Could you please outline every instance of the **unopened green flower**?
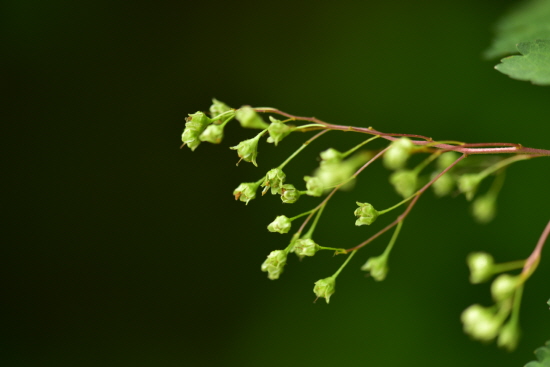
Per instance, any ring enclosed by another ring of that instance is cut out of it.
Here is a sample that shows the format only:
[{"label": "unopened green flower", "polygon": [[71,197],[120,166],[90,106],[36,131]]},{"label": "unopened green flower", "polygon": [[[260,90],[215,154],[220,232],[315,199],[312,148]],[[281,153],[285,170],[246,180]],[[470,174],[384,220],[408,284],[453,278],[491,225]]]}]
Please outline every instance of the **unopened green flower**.
[{"label": "unopened green flower", "polygon": [[443,153],[437,158],[436,163],[437,167],[441,170],[443,170],[449,166],[453,163],[459,158],[459,154],[455,152],[449,151],[451,152],[447,152]]},{"label": "unopened green flower", "polygon": [[259,185],[260,184],[254,183],[242,183],[234,190],[233,195],[235,196],[235,200],[239,200],[248,204],[248,202],[256,197],[256,192]]},{"label": "unopened green flower", "polygon": [[331,148],[328,149],[320,153],[320,156],[322,160],[321,165],[325,164],[326,163],[337,163],[342,161],[343,157],[343,153],[342,153],[335,149]]},{"label": "unopened green flower", "polygon": [[242,141],[236,146],[229,148],[233,150],[237,150],[238,155],[242,160],[253,163],[257,167],[256,159],[258,154],[257,147],[258,149],[258,142],[261,135],[254,137],[254,138]]},{"label": "unopened green flower", "polygon": [[519,325],[513,320],[508,321],[501,329],[498,336],[497,343],[499,347],[504,348],[510,351],[514,351],[517,346],[519,340],[520,334]]},{"label": "unopened green flower", "polygon": [[281,189],[282,193],[281,195],[281,199],[283,203],[293,203],[297,201],[301,194],[300,193],[292,184],[284,184]]},{"label": "unopened green flower", "polygon": [[306,182],[306,186],[307,190],[306,194],[310,196],[314,196],[316,197],[321,196],[324,190],[324,188],[321,181],[318,177],[305,176],[304,179]]},{"label": "unopened green flower", "polygon": [[[431,186],[437,196],[440,197],[446,196],[452,192],[455,186],[456,182],[452,175],[447,172],[436,180]],[[438,174],[438,172],[433,172],[432,179]]]},{"label": "unopened green flower", "polygon": [[401,195],[402,197],[407,198],[411,196],[416,192],[418,175],[415,171],[411,170],[398,170],[390,175],[390,182],[394,187],[397,193]]},{"label": "unopened green flower", "polygon": [[414,148],[414,145],[411,140],[405,137],[400,138],[400,139],[393,141],[390,145],[389,149],[384,153],[383,157],[383,161],[386,168],[393,170],[395,170],[403,168],[410,155]]},{"label": "unopened green flower", "polygon": [[329,302],[329,298],[330,300],[331,295],[335,293],[335,278],[333,277],[329,277],[316,281],[318,282],[315,282],[314,290],[313,290],[317,297],[318,298],[325,298],[327,305]]},{"label": "unopened green flower", "polygon": [[472,204],[472,213],[475,219],[480,223],[487,223],[491,221],[495,217],[496,211],[496,196],[490,193],[477,197]]},{"label": "unopened green flower", "polygon": [[224,126],[220,124],[212,124],[208,126],[205,129],[198,138],[202,141],[206,141],[214,144],[218,144],[222,141],[224,134]]},{"label": "unopened green flower", "polygon": [[369,271],[371,276],[377,281],[381,281],[385,279],[387,275],[389,270],[388,264],[388,257],[385,253],[381,255],[376,257],[372,257],[368,259],[366,263],[360,269],[364,271]]},{"label": "unopened green flower", "polygon": [[476,304],[469,307],[462,313],[461,318],[465,332],[477,340],[485,341],[489,341],[495,338],[499,333],[501,322],[491,310]]},{"label": "unopened green flower", "polygon": [[284,138],[291,133],[291,128],[285,124],[278,120],[270,116],[270,120],[271,122],[268,129],[269,136],[267,140],[268,143],[274,143],[276,147],[280,141]]},{"label": "unopened green flower", "polygon": [[470,201],[474,196],[477,190],[479,184],[482,180],[482,177],[478,174],[464,174],[458,178],[458,187],[461,192],[465,194],[467,200]]},{"label": "unopened green flower", "polygon": [[376,220],[380,213],[369,203],[364,203],[356,202],[358,207],[353,214],[358,218],[355,223],[356,226],[366,225],[370,225]]},{"label": "unopened green flower", "polygon": [[278,194],[282,194],[282,187],[284,183],[286,176],[284,172],[279,168],[274,168],[267,172],[265,179],[261,186],[266,188],[263,191],[264,194],[270,187],[272,195]]},{"label": "unopened green flower", "polygon": [[294,247],[294,251],[297,255],[301,257],[304,256],[314,256],[316,252],[320,250],[320,246],[317,244],[311,239],[299,239],[295,242]]},{"label": "unopened green flower", "polygon": [[267,258],[261,266],[261,270],[268,273],[268,278],[272,280],[278,279],[283,271],[287,260],[287,253],[283,250],[275,250],[270,253]]},{"label": "unopened green flower", "polygon": [[493,299],[497,302],[499,302],[512,297],[516,289],[520,283],[519,277],[506,274],[502,274],[496,278],[491,285],[491,292]]},{"label": "unopened green flower", "polygon": [[217,100],[218,99],[213,98],[212,101],[213,102],[211,106],[210,107],[210,112],[212,117],[214,118],[219,115],[232,109],[229,106],[222,102]]},{"label": "unopened green flower", "polygon": [[474,284],[481,283],[486,281],[493,275],[494,259],[490,254],[482,252],[476,252],[468,255],[467,262],[468,266],[470,270],[470,282]]},{"label": "unopened green flower", "polygon": [[267,227],[270,232],[277,232],[282,234],[287,233],[288,233],[291,227],[291,220],[287,217],[283,215],[281,216],[277,216],[275,220],[271,223]]},{"label": "unopened green flower", "polygon": [[268,124],[264,122],[260,116],[256,112],[252,107],[248,106],[244,106],[237,110],[235,115],[236,119],[240,122],[241,126],[245,128],[264,129],[268,128]]},{"label": "unopened green flower", "polygon": [[204,113],[199,111],[194,114],[189,114],[189,116],[186,120],[185,128],[182,135],[182,141],[193,151],[197,148],[200,143],[201,142],[199,138],[202,133],[205,129],[212,121]]}]

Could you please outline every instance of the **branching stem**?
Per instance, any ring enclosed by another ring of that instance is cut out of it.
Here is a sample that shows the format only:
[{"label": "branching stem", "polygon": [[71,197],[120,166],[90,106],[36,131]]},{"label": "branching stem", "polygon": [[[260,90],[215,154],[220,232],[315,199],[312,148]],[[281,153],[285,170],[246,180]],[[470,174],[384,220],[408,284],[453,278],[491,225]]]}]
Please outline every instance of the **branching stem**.
[{"label": "branching stem", "polygon": [[412,143],[418,146],[425,146],[438,148],[447,151],[454,151],[468,155],[479,154],[500,154],[504,153],[519,154],[531,154],[541,156],[550,156],[550,150],[532,148],[524,147],[520,144],[510,143],[469,143],[451,142],[459,145],[435,142],[432,138],[420,135],[412,134],[407,134],[385,133],[369,128],[330,124],[314,117],[305,117],[292,115],[274,108],[265,107],[255,108],[256,112],[278,114],[286,117],[294,121],[306,121],[314,124],[321,125],[326,129],[344,131],[351,131],[379,136],[387,140],[393,141],[399,139],[399,137],[405,137],[422,140],[412,140]]}]

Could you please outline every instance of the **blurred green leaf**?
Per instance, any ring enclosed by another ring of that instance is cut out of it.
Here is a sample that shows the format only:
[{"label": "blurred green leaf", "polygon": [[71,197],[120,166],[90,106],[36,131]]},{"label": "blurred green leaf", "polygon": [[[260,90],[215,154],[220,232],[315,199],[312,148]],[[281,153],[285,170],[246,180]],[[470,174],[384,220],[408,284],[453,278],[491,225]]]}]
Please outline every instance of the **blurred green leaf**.
[{"label": "blurred green leaf", "polygon": [[501,60],[501,63],[495,66],[497,70],[515,79],[521,80],[530,81],[534,84],[541,85],[550,85],[550,40],[539,40],[532,42],[523,42],[517,45],[517,49],[523,56],[518,55],[505,58]]},{"label": "blurred green leaf", "polygon": [[525,367],[550,367],[550,341],[548,341],[545,346],[538,348],[535,352],[536,357],[537,355],[538,362],[536,361],[532,361],[525,365]]},{"label": "blurred green leaf", "polygon": [[511,54],[516,52],[516,45],[522,42],[544,39],[550,40],[550,0],[530,0],[522,3],[500,19],[497,24],[495,31],[496,35],[491,46],[485,51],[484,56],[487,58],[495,58]]}]

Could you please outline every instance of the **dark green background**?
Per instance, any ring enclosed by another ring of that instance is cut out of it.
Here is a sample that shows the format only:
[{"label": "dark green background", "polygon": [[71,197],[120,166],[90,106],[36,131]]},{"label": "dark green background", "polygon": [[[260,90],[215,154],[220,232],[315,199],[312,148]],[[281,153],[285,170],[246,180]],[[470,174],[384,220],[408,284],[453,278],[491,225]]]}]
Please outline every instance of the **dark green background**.
[{"label": "dark green background", "polygon": [[[365,278],[359,267],[369,256],[379,254],[387,242],[387,235],[359,253],[339,279],[331,304],[313,303],[312,283],[333,273],[343,259],[324,253],[300,263],[292,256],[280,281],[269,281],[258,269],[269,251],[286,246],[288,236],[268,233],[265,227],[277,214],[293,215],[316,204],[316,199],[304,198],[293,207],[269,196],[245,205],[232,199],[231,192],[240,182],[256,180],[298,146],[306,135],[291,136],[276,148],[261,144],[258,169],[247,163],[235,168],[236,153],[227,148],[254,134],[233,125],[221,146],[203,144],[193,153],[178,148],[186,114],[208,109],[212,96],[233,105],[273,106],[300,115],[315,116],[331,122],[473,142],[508,141],[548,149],[550,89],[512,80],[492,69],[496,61],[483,61],[480,55],[491,40],[491,26],[511,2],[470,0],[440,1],[414,1],[217,1],[116,2],[112,1],[6,1],[1,13],[5,47],[3,128],[6,132],[4,160],[4,263],[2,267],[4,338],[1,354],[4,366],[441,366],[521,366],[532,358],[532,351],[550,337],[548,258],[526,286],[522,312],[523,341],[513,354],[472,341],[462,332],[459,313],[472,303],[490,304],[488,285],[470,286],[464,258],[473,250],[490,251],[500,262],[528,257],[549,217],[549,160],[539,159],[512,166],[499,202],[499,217],[486,227],[474,224],[463,197],[435,200],[431,193],[422,199],[406,222],[391,259],[391,273],[382,284]],[[353,226],[355,200],[369,201],[383,209],[398,200],[387,184],[388,172],[378,166],[364,172],[355,191],[336,195],[314,238],[324,246],[352,247],[376,229]],[[287,171],[289,182],[297,183],[316,166],[316,153],[331,146],[345,150],[362,138],[335,132],[319,140]]]}]

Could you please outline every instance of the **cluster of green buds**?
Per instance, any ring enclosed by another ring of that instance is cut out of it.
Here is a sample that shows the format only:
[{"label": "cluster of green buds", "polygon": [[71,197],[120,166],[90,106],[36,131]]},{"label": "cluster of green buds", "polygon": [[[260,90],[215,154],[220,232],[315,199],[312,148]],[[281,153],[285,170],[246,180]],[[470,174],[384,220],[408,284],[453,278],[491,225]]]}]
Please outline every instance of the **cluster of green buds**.
[{"label": "cluster of green buds", "polygon": [[[419,197],[431,186],[438,197],[461,192],[472,204],[472,213],[478,222],[487,223],[495,216],[497,195],[502,184],[502,171],[506,165],[526,157],[519,155],[497,161],[482,161],[477,165],[463,164],[468,147],[451,148],[464,143],[439,143],[418,135],[407,135],[425,140],[412,140],[407,137],[396,138],[372,129],[353,128],[345,129],[341,126],[328,124],[317,119],[294,116],[272,108],[253,108],[247,105],[235,110],[214,98],[208,114],[199,111],[187,117],[182,137],[183,143],[193,151],[203,142],[218,144],[224,139],[224,127],[235,118],[243,128],[261,130],[256,135],[229,148],[236,151],[241,161],[249,162],[257,167],[258,147],[262,138],[277,146],[286,136],[295,131],[323,130],[306,142],[280,165],[267,171],[258,181],[241,183],[233,192],[235,199],[247,204],[257,197],[258,187],[263,187],[262,196],[270,190],[272,195],[280,195],[281,201],[287,204],[294,203],[303,195],[314,197],[327,196],[312,209],[291,218],[281,214],[266,226],[268,231],[283,234],[290,233],[294,219],[307,216],[285,249],[272,251],[261,265],[261,269],[272,280],[279,279],[287,263],[288,254],[293,252],[300,258],[311,257],[321,250],[328,250],[349,256],[335,273],[314,283],[313,291],[317,298],[324,298],[328,304],[335,291],[336,278],[358,250],[391,228],[395,228],[394,234],[382,255],[369,257],[360,270],[367,271],[374,280],[382,282],[389,274],[389,255],[396,241],[404,220]],[[389,176],[389,181],[404,200],[384,210],[376,210],[371,203],[358,202],[354,213],[356,226],[372,226],[379,216],[409,202],[409,207],[393,222],[357,246],[347,249],[321,246],[312,239],[312,234],[329,200],[336,191],[352,187],[357,176],[378,158],[382,158],[385,167],[393,171]],[[495,264],[493,257],[485,253],[473,253],[467,259],[471,283],[482,283],[497,275],[491,286],[491,293],[495,304],[489,308],[476,304],[466,309],[461,316],[465,332],[477,340],[488,341],[498,338],[498,345],[510,349],[515,348],[519,337],[519,325],[518,321],[519,303],[526,276],[504,273],[522,266],[525,261],[499,264]],[[287,177],[282,169],[311,142],[330,130],[361,131],[373,136],[344,153],[332,148],[320,152],[320,165],[312,174],[304,176],[305,190],[301,191],[293,185],[286,182]],[[391,140],[389,146],[366,151],[357,151],[362,146],[379,137]],[[491,175],[497,175],[491,187],[485,194],[476,196],[483,180]],[[412,154],[428,153],[428,157],[413,168],[407,166]],[[259,114],[266,113],[288,117],[284,122],[269,115],[269,124]],[[436,171],[422,175],[422,171],[435,160]],[[288,125],[288,121],[307,121],[305,125],[298,126]],[[462,156],[448,149],[464,152]],[[301,233],[307,227],[307,233]]]},{"label": "cluster of green buds", "polygon": [[[478,304],[474,304],[466,309],[461,316],[465,332],[473,338],[482,341],[490,341],[497,338],[497,344],[501,347],[512,350],[516,347],[520,336],[519,323],[519,308],[524,280],[520,275],[512,275],[505,273],[496,277],[491,284],[491,294],[495,304],[490,307],[484,307]],[[493,275],[515,268],[521,267],[525,261],[499,264],[495,264],[493,257],[488,253],[478,252],[469,255],[467,261],[470,271],[470,281],[475,284],[484,282],[491,279]]]}]

